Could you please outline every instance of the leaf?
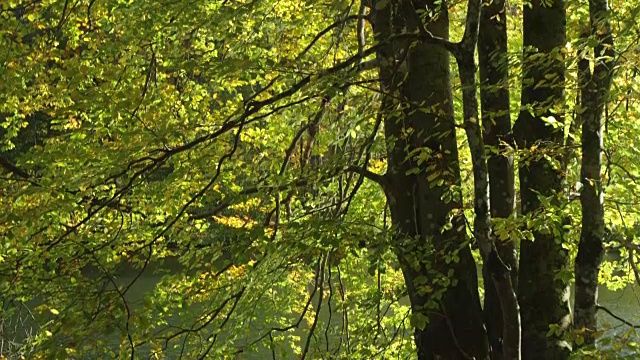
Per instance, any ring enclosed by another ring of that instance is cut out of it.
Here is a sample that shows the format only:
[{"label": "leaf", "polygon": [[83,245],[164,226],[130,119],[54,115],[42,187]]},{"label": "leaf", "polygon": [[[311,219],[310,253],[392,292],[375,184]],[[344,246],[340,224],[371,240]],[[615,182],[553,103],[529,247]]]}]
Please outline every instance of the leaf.
[{"label": "leaf", "polygon": [[424,330],[429,323],[429,318],[421,313],[417,312],[416,313],[412,313],[410,317],[410,324],[414,327],[420,330]]}]

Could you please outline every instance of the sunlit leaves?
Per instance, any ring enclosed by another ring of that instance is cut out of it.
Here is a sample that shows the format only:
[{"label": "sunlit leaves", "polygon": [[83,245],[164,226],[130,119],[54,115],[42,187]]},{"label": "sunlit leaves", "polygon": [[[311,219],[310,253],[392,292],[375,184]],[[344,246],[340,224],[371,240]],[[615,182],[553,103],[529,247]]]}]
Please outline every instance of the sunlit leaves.
[{"label": "sunlit leaves", "polygon": [[[322,293],[337,285],[335,275],[342,258],[352,257],[364,237],[380,237],[384,204],[378,187],[366,182],[353,202],[348,196],[356,187],[355,174],[339,174],[348,162],[359,163],[372,136],[378,95],[370,89],[343,86],[348,77],[368,79],[348,70],[331,76],[315,76],[315,81],[276,101],[271,99],[304,79],[353,55],[354,17],[344,21],[332,11],[348,12],[354,10],[343,4],[326,8],[310,2],[221,2],[169,3],[118,1],[52,1],[35,3],[11,2],[12,10],[1,13],[0,42],[5,50],[0,56],[4,72],[0,92],[7,98],[0,106],[3,151],[13,163],[28,172],[27,179],[11,178],[3,187],[2,207],[10,210],[0,221],[3,237],[2,268],[18,286],[1,292],[27,301],[37,294],[50,303],[56,317],[33,339],[41,352],[59,340],[69,356],[130,354],[135,349],[159,354],[184,345],[190,355],[205,353],[199,341],[257,336],[243,325],[248,321],[281,327],[296,320],[291,314],[302,312],[315,271],[309,265],[329,252],[334,259],[322,272],[333,277],[318,285]],[[139,274],[166,273],[160,264],[177,260],[178,272],[153,286],[142,310],[128,294]],[[283,353],[301,353],[303,337],[299,330],[274,334],[275,345],[260,340],[246,347],[248,352],[267,345]],[[282,170],[284,150],[320,112],[319,135],[302,134]],[[351,225],[341,229],[338,221],[321,221],[329,208],[352,207],[345,218]],[[353,276],[354,287],[363,285],[358,270],[371,264],[350,258],[351,269],[343,269],[342,276]],[[194,325],[193,335],[165,328],[174,318]],[[389,247],[380,245],[374,253],[390,262]],[[273,225],[276,193],[280,198],[279,225]],[[218,345],[211,354],[230,354],[238,349]],[[193,307],[205,306],[213,311],[201,316],[193,313]],[[393,290],[384,299],[391,308],[399,293]],[[371,170],[382,172],[386,164],[377,157]],[[328,158],[311,170],[310,158]],[[89,333],[102,333],[110,339],[94,341]],[[364,342],[350,350],[376,349]],[[220,206],[220,210],[198,218],[198,214]],[[250,101],[268,104],[252,111]],[[361,221],[375,226],[360,232]],[[381,315],[381,324],[398,325]],[[304,314],[307,323],[314,314],[311,309]],[[380,347],[393,342],[393,338],[379,341]],[[384,147],[379,142],[374,149],[379,154]],[[78,288],[84,290],[82,299],[76,298]],[[350,321],[357,330],[358,316]],[[338,295],[330,296],[335,307]],[[273,301],[262,301],[267,294]]]}]

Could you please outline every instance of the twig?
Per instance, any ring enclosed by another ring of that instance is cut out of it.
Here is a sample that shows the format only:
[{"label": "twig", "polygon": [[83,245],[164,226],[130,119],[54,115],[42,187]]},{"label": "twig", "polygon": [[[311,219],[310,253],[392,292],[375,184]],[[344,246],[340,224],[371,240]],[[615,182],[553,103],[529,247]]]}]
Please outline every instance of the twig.
[{"label": "twig", "polygon": [[596,309],[598,310],[602,310],[615,319],[631,327],[636,329],[640,329],[640,325],[636,325],[632,323],[617,315],[616,315],[607,308],[601,305],[597,304],[596,305]]},{"label": "twig", "polygon": [[318,322],[323,300],[324,286],[326,266],[327,265],[328,253],[324,257],[323,261],[319,268],[320,274],[320,279],[317,285],[320,289],[318,301],[313,322],[309,331],[309,335],[307,337],[306,342],[304,347],[300,359],[304,360],[309,350],[311,339],[315,331]]}]

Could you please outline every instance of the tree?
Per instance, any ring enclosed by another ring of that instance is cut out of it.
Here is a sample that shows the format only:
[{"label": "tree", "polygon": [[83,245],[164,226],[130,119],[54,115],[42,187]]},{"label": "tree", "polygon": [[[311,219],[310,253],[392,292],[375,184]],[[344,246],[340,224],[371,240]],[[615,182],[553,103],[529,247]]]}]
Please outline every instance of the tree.
[{"label": "tree", "polygon": [[[487,351],[481,315],[474,261],[464,235],[465,228],[461,204],[461,193],[453,187],[461,185],[454,125],[448,50],[441,44],[424,43],[428,38],[417,43],[413,40],[382,47],[378,53],[382,91],[389,93],[384,125],[388,156],[388,169],[385,179],[392,221],[398,232],[396,250],[404,275],[416,325],[416,346],[419,359],[443,358],[486,357]],[[378,42],[382,43],[406,30],[410,33],[432,34],[446,41],[450,35],[446,3],[429,2],[412,4],[406,3],[378,2],[375,6],[374,30],[378,35]],[[417,9],[437,8],[437,13],[429,15]],[[437,283],[443,275],[451,281]],[[448,263],[442,260],[452,257],[458,259]]]},{"label": "tree", "polygon": [[[483,6],[479,32],[478,49],[480,80],[480,89],[484,143],[490,148],[487,162],[489,175],[491,217],[495,220],[512,218],[515,214],[515,196],[513,143],[511,125],[509,89],[507,27],[507,9],[504,1],[492,1]],[[498,296],[491,283],[485,285],[484,312],[492,359],[502,359],[503,332],[507,332],[516,338],[520,338],[520,329],[519,318],[512,329],[503,329],[501,307]],[[497,237],[496,246],[500,257],[509,268],[512,286],[517,289],[518,259],[516,243],[504,229],[494,229],[493,234],[506,234]],[[487,262],[483,266],[483,278],[491,278]]]},{"label": "tree", "polygon": [[602,137],[604,108],[613,76],[613,62],[615,53],[608,15],[609,10],[607,1],[591,1],[589,5],[591,34],[585,37],[594,36],[597,42],[593,50],[595,64],[593,74],[591,74],[589,61],[585,56],[579,62],[580,96],[580,111],[582,127],[582,147],[581,182],[584,187],[581,192],[582,218],[582,227],[575,264],[576,291],[575,310],[575,325],[577,329],[585,331],[585,344],[592,344],[596,341],[594,334],[597,330],[596,312],[598,285],[598,276],[604,252],[604,240],[605,228],[603,187],[601,178],[603,141]]},{"label": "tree", "polygon": [[[560,149],[563,144],[563,130],[549,124],[549,119],[561,122],[565,85],[565,57],[562,49],[566,42],[566,21],[564,0],[548,2],[536,1],[524,7],[523,30],[523,41],[524,69],[521,101],[522,108],[513,130],[518,148],[525,151],[525,156],[519,162],[520,191],[522,214],[527,215],[548,211],[541,202],[541,198],[546,199],[545,203],[556,204],[562,196],[564,176],[559,166]],[[533,239],[523,239],[520,245],[520,265],[518,293],[522,313],[523,359],[532,359],[542,357],[552,359],[566,358],[570,351],[560,336],[547,337],[550,324],[557,324],[562,333],[570,324],[568,277],[557,274],[567,272],[568,254],[563,246],[564,240],[559,216],[552,216],[546,220],[556,222],[545,230],[533,228]]]},{"label": "tree", "polygon": [[[519,14],[501,2],[375,1],[318,3],[305,1],[144,2],[82,1],[10,1],[0,9],[0,62],[4,81],[0,84],[1,206],[0,299],[2,303],[2,356],[68,357],[155,357],[219,358],[251,355],[276,358],[364,358],[475,359],[568,358],[570,343],[593,342],[597,305],[595,293],[604,246],[621,248],[624,261],[603,264],[600,277],[614,284],[612,273],[628,264],[637,272],[635,185],[622,177],[639,173],[630,145],[620,151],[614,142],[631,144],[638,129],[615,113],[626,102],[628,117],[638,113],[633,69],[610,59],[633,55],[633,8],[623,8],[619,21],[607,25],[606,3],[592,1],[589,34],[572,42],[585,5],[569,12],[562,1],[535,1],[523,7],[524,38],[505,24],[520,24]],[[571,330],[567,294],[575,258],[576,318]],[[621,240],[603,241],[605,219],[625,230]],[[28,312],[21,334],[6,330]],[[574,201],[577,179],[583,184],[581,210]],[[581,58],[577,85],[572,73],[576,52]],[[514,175],[514,163],[519,166],[519,215]],[[520,110],[512,132],[510,113]],[[580,92],[573,116],[571,95]],[[482,262],[482,294],[476,270]],[[583,236],[567,223],[581,223]],[[604,138],[601,123],[614,129]]]}]

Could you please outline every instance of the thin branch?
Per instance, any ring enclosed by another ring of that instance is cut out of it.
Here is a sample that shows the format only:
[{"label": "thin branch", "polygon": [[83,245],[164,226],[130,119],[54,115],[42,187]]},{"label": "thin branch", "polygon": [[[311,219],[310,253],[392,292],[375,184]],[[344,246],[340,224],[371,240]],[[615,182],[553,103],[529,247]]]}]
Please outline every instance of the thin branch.
[{"label": "thin branch", "polygon": [[[273,191],[282,191],[294,187],[304,186],[308,185],[312,180],[305,178],[288,183],[279,185],[270,185],[250,187],[243,190],[238,193],[237,196],[251,195],[263,190],[268,192]],[[210,217],[216,215],[233,204],[235,202],[231,200],[225,200],[212,209],[206,211],[195,213],[196,212],[190,214],[190,220],[196,220]],[[333,177],[333,175],[329,175],[318,180],[325,180]]]},{"label": "thin branch", "polygon": [[423,41],[428,44],[440,46],[447,50],[454,55],[458,53],[459,43],[454,43],[447,40],[443,38],[438,37],[432,34],[424,25],[411,0],[403,0],[409,2],[408,6],[412,9],[411,15],[416,23],[419,33],[419,38]]},{"label": "thin branch", "polygon": [[444,314],[434,313],[442,317],[445,321],[448,327],[450,335],[452,338],[455,345],[460,353],[464,359],[472,360],[476,357],[472,357],[465,352],[460,343],[458,338],[455,333],[455,330],[452,323],[450,318],[446,311],[444,305],[440,301],[440,307]]},{"label": "thin branch", "polygon": [[[323,30],[319,32],[305,48],[297,56],[295,60],[300,60],[303,55],[307,53],[320,38],[333,29],[341,25],[342,25],[348,21],[354,20],[358,20],[358,27],[360,22],[366,20],[366,16],[358,14],[360,15],[351,15],[345,18],[339,20],[333,23]],[[362,54],[359,52],[360,56]]]},{"label": "thin branch", "polygon": [[[349,319],[347,310],[344,305],[342,307],[343,317],[340,341],[335,353],[338,352],[342,344],[343,338],[345,338],[346,344],[346,349],[347,355],[350,354],[350,342]],[[345,302],[345,294],[347,291],[342,278],[341,274],[340,265],[337,265],[337,277],[339,285],[339,293],[341,297],[342,304],[346,303]]]},{"label": "thin branch", "polygon": [[301,359],[305,359],[307,354],[309,350],[311,339],[314,333],[318,323],[320,313],[322,306],[324,290],[325,274],[327,262],[329,256],[326,254],[320,267],[319,266],[320,276],[319,284],[317,284],[320,289],[318,301],[313,322],[310,327],[309,334],[307,337],[306,342],[301,355]]},{"label": "thin branch", "polygon": [[329,292],[327,300],[328,310],[328,318],[325,329],[324,334],[326,346],[326,352],[329,353],[330,349],[329,331],[330,329],[332,318],[333,313],[332,304],[333,292],[334,294],[332,283],[332,275],[331,266],[327,268],[328,274],[327,285],[328,283]]},{"label": "thin branch", "polygon": [[245,346],[250,347],[260,342],[267,337],[270,337],[274,331],[279,332],[286,332],[290,330],[298,328],[305,316],[320,285],[320,270],[322,266],[322,259],[318,259],[317,265],[318,271],[316,271],[314,283],[314,287],[301,313],[296,322],[292,324],[285,327],[273,327],[262,335],[252,342]]},{"label": "thin branch", "polygon": [[25,171],[19,168],[4,157],[0,156],[0,166],[1,166],[13,174],[26,180],[29,180],[31,176]]},{"label": "thin branch", "polygon": [[634,273],[636,281],[640,287],[640,271],[636,263],[634,258],[635,254],[634,253],[636,249],[635,249],[631,247],[627,247],[629,252],[628,259]]},{"label": "thin branch", "polygon": [[[371,59],[360,63],[358,66],[358,70],[361,71],[371,70],[376,68],[380,65],[378,59]],[[363,80],[367,82],[372,80]],[[351,85],[353,84],[348,84]]]},{"label": "thin branch", "polygon": [[367,169],[363,167],[355,165],[348,165],[345,171],[356,173],[361,175],[370,180],[375,182],[384,188],[386,188],[387,184],[387,178],[383,175],[378,174],[374,173]]},{"label": "thin branch", "polygon": [[617,315],[616,315],[607,308],[599,304],[597,304],[595,309],[602,310],[615,319],[625,324],[626,325],[635,329],[640,329],[640,325],[636,325]]},{"label": "thin branch", "polygon": [[236,307],[240,300],[246,289],[246,285],[234,296],[235,300],[226,316],[219,327],[215,334],[206,339],[211,342],[209,346],[205,352],[199,358],[199,360],[205,359],[212,348],[215,344],[217,339],[220,332],[228,322],[235,311]]},{"label": "thin branch", "polygon": [[[367,138],[366,147],[362,148],[358,155],[358,159],[362,157],[363,151],[365,156],[363,161],[364,165],[360,170],[358,178],[352,190],[347,197],[347,202],[344,208],[341,210],[343,214],[347,213],[351,203],[363,182],[366,175],[371,179],[378,179],[377,183],[386,191],[387,185],[387,181],[385,177],[369,172],[366,168],[368,165],[371,158],[371,150],[375,140],[383,121],[383,111],[378,111],[375,124],[373,129]],[[383,96],[381,103],[383,108],[386,108],[388,98]]]}]

